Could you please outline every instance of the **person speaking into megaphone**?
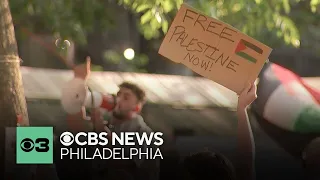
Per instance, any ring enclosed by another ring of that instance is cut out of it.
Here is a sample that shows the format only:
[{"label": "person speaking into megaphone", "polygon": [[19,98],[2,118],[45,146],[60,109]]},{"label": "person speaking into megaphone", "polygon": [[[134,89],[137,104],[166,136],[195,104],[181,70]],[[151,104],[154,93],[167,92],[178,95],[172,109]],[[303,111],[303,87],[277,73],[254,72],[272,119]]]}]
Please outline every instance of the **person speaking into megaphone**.
[{"label": "person speaking into megaphone", "polygon": [[[84,119],[88,119],[86,116],[87,109],[91,109],[91,121],[94,126],[94,130],[98,132],[107,131],[108,133],[113,132],[117,133],[124,132],[145,132],[150,133],[152,130],[147,125],[140,114],[140,112],[145,102],[146,95],[144,90],[141,89],[138,85],[128,82],[124,82],[119,85],[119,90],[116,95],[105,94],[89,89],[87,85],[87,80],[90,74],[90,68],[91,62],[90,57],[86,57],[86,63],[78,65],[73,68],[74,74],[74,78],[70,80],[62,90],[61,103],[64,111],[68,113],[68,127],[73,131],[84,131],[88,130]],[[152,160],[152,162],[148,162],[149,172],[137,173],[154,180],[158,179],[159,167],[159,160]],[[137,166],[144,165],[144,159],[132,159]]]},{"label": "person speaking into megaphone", "polygon": [[[125,131],[133,131],[140,128],[139,126],[147,127],[142,118],[139,114],[145,101],[145,92],[138,85],[128,82],[124,82],[119,85],[119,92],[115,95],[105,94],[89,89],[87,85],[87,80],[90,74],[91,70],[90,71],[91,62],[90,57],[86,57],[86,63],[75,66],[73,70],[74,72],[74,78],[65,84],[67,85],[62,89],[62,94],[61,103],[64,110],[71,116],[80,115],[84,118],[86,118],[86,110],[90,109],[94,111],[92,114],[95,115],[92,120],[94,119],[98,119],[97,114],[104,120],[108,122],[102,124],[108,124],[110,129],[114,129],[118,124],[119,126],[120,130],[122,126],[130,127],[132,128]],[[97,129],[101,129],[101,127],[97,127]]]}]

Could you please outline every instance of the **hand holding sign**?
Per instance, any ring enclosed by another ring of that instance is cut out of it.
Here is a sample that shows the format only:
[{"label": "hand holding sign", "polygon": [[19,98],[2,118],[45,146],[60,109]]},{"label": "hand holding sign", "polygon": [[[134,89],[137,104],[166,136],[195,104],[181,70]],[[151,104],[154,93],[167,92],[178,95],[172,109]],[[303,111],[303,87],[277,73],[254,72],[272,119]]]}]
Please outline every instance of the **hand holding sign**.
[{"label": "hand holding sign", "polygon": [[163,41],[158,53],[177,63],[181,63],[188,67],[197,73],[214,81],[240,94],[245,87],[247,82],[253,83],[257,77],[268,57],[271,52],[271,49],[265,45],[253,39],[227,24],[213,18],[203,15],[185,4],[183,4],[177,14],[166,36]]},{"label": "hand holding sign", "polygon": [[257,89],[255,84],[248,83],[244,90],[243,90],[239,96],[238,101],[238,109],[246,109],[257,97],[256,91]]}]

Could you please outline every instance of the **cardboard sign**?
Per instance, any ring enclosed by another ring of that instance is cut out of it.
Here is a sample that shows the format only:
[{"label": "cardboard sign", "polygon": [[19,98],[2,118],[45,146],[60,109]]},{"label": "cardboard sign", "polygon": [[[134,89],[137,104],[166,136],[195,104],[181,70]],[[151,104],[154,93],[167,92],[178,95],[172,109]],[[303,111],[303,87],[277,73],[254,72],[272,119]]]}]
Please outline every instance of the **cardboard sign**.
[{"label": "cardboard sign", "polygon": [[272,50],[271,48],[246,35],[229,25],[216,19],[204,15],[184,3],[178,12],[159,49],[159,54],[177,63],[181,63],[191,69],[195,72],[220,84],[233,91],[239,94],[241,92],[248,82],[254,82],[266,61]]}]

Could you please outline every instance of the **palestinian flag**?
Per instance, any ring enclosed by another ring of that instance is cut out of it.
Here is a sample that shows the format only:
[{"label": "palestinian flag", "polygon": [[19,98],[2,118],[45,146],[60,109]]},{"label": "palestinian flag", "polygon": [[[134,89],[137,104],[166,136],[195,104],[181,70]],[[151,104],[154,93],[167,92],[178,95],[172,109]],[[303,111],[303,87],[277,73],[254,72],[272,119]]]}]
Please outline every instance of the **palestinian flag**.
[{"label": "palestinian flag", "polygon": [[256,63],[257,61],[257,59],[256,59],[251,55],[250,54],[246,49],[250,49],[254,51],[252,52],[259,54],[263,54],[263,50],[257,46],[245,40],[241,39],[238,44],[235,51],[235,54],[252,63]]},{"label": "palestinian flag", "polygon": [[310,87],[298,76],[289,70],[272,63],[268,63],[265,67],[260,76],[257,92],[258,98],[255,102],[253,108],[258,114],[269,122],[283,129],[295,132],[304,133],[320,133],[320,92]]}]

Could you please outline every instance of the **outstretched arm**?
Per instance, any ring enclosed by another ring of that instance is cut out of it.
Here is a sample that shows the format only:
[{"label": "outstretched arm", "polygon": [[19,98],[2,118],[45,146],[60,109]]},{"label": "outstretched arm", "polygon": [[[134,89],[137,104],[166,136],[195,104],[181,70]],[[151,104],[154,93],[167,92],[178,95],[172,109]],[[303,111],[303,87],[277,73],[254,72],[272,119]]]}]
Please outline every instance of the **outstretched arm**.
[{"label": "outstretched arm", "polygon": [[[87,85],[87,80],[91,72],[90,68],[91,66],[90,57],[86,57],[86,63],[75,66],[73,70],[74,72],[74,78],[68,82],[64,88],[63,87],[62,92],[61,103],[63,108],[68,114],[68,125],[71,130],[76,131],[83,131],[88,128],[88,124],[85,120],[94,120],[94,118],[87,117],[86,109],[92,109],[93,114],[101,108],[109,111],[113,109],[115,100],[112,95],[104,94],[94,91],[90,91]],[[95,127],[98,131],[103,130],[103,127],[101,125],[97,125],[99,128]],[[97,115],[93,115],[94,117]],[[102,122],[96,122],[101,123]]]},{"label": "outstretched arm", "polygon": [[251,180],[255,179],[254,164],[255,151],[255,147],[253,135],[250,123],[247,112],[247,107],[257,98],[256,91],[256,85],[249,84],[240,95],[239,97],[237,110],[238,124],[237,136],[238,138],[238,162],[237,167],[238,179],[243,180]]},{"label": "outstretched arm", "polygon": [[88,90],[86,86],[86,81],[90,73],[90,57],[87,57],[86,62],[85,64],[82,64],[74,67],[73,72],[74,70],[74,79],[67,83],[67,85],[62,91],[61,103],[65,111],[68,113],[67,118],[68,127],[71,131],[75,132],[84,131],[87,129],[86,123],[84,120],[86,117],[85,105],[88,94]]}]

